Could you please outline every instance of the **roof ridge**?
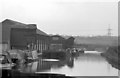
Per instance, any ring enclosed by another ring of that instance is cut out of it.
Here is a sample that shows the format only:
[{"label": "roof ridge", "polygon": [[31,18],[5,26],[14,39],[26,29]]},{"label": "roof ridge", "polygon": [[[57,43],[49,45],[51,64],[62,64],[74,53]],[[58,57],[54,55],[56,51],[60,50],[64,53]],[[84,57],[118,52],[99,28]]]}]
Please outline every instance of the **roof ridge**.
[{"label": "roof ridge", "polygon": [[11,25],[13,26],[11,27],[13,27],[22,28],[20,27],[24,28],[22,27],[27,28],[36,28],[36,24],[26,24],[19,22],[9,19],[5,19],[5,20],[1,22],[3,23],[7,23]]},{"label": "roof ridge", "polygon": [[6,20],[2,21],[2,23],[7,21],[8,22],[12,23],[13,24],[17,24],[24,25],[28,25],[17,21],[16,21],[9,19],[4,19]]}]

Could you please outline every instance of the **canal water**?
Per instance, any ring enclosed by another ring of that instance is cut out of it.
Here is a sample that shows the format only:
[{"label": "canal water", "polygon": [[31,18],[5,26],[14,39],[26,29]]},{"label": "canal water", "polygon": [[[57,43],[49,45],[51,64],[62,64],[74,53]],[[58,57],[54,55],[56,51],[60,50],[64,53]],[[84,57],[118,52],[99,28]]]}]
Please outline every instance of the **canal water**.
[{"label": "canal water", "polygon": [[73,56],[67,57],[66,58],[61,60],[53,59],[39,59],[39,61],[34,62],[27,64],[17,66],[15,69],[18,70],[22,72],[35,73],[49,73],[64,74],[67,76],[118,76],[118,70],[110,65],[105,58],[100,55],[101,52],[93,51],[85,51],[85,53],[83,54],[79,54],[78,56],[78,54]]}]

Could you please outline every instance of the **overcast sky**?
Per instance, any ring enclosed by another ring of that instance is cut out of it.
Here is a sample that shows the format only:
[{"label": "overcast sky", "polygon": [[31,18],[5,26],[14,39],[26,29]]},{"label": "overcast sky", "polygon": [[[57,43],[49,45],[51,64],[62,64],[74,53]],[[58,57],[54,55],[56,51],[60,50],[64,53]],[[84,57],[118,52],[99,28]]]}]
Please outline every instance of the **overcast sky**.
[{"label": "overcast sky", "polygon": [[21,22],[28,24],[31,23],[35,23],[39,29],[49,34],[56,34],[73,35],[86,35],[84,36],[93,35],[106,35],[107,33],[107,29],[109,25],[112,29],[113,36],[118,34],[118,0],[1,0],[0,16],[3,16],[1,17],[0,17],[0,21],[2,21],[5,19],[9,19]]}]

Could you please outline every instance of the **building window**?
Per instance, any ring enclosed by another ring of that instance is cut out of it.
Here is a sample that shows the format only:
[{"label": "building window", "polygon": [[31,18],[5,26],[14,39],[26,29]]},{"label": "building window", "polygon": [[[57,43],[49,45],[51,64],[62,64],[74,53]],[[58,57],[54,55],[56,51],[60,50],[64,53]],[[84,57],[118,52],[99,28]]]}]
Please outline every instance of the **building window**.
[{"label": "building window", "polygon": [[59,40],[59,38],[57,37],[53,37],[52,40]]}]

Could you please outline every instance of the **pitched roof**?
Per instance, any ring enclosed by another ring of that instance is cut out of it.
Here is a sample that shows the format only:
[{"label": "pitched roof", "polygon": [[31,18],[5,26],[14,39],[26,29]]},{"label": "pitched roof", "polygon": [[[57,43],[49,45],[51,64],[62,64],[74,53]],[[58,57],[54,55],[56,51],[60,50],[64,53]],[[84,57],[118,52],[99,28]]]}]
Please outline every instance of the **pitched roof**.
[{"label": "pitched roof", "polygon": [[36,29],[36,33],[42,35],[48,36],[49,35],[39,29]]},{"label": "pitched roof", "polygon": [[65,40],[65,38],[59,35],[53,35],[50,37],[58,37]]},{"label": "pitched roof", "polygon": [[26,24],[15,21],[8,19],[5,20],[1,23],[4,24],[8,24],[12,27],[10,28],[25,28],[36,29],[36,27],[37,29],[36,24]]}]

